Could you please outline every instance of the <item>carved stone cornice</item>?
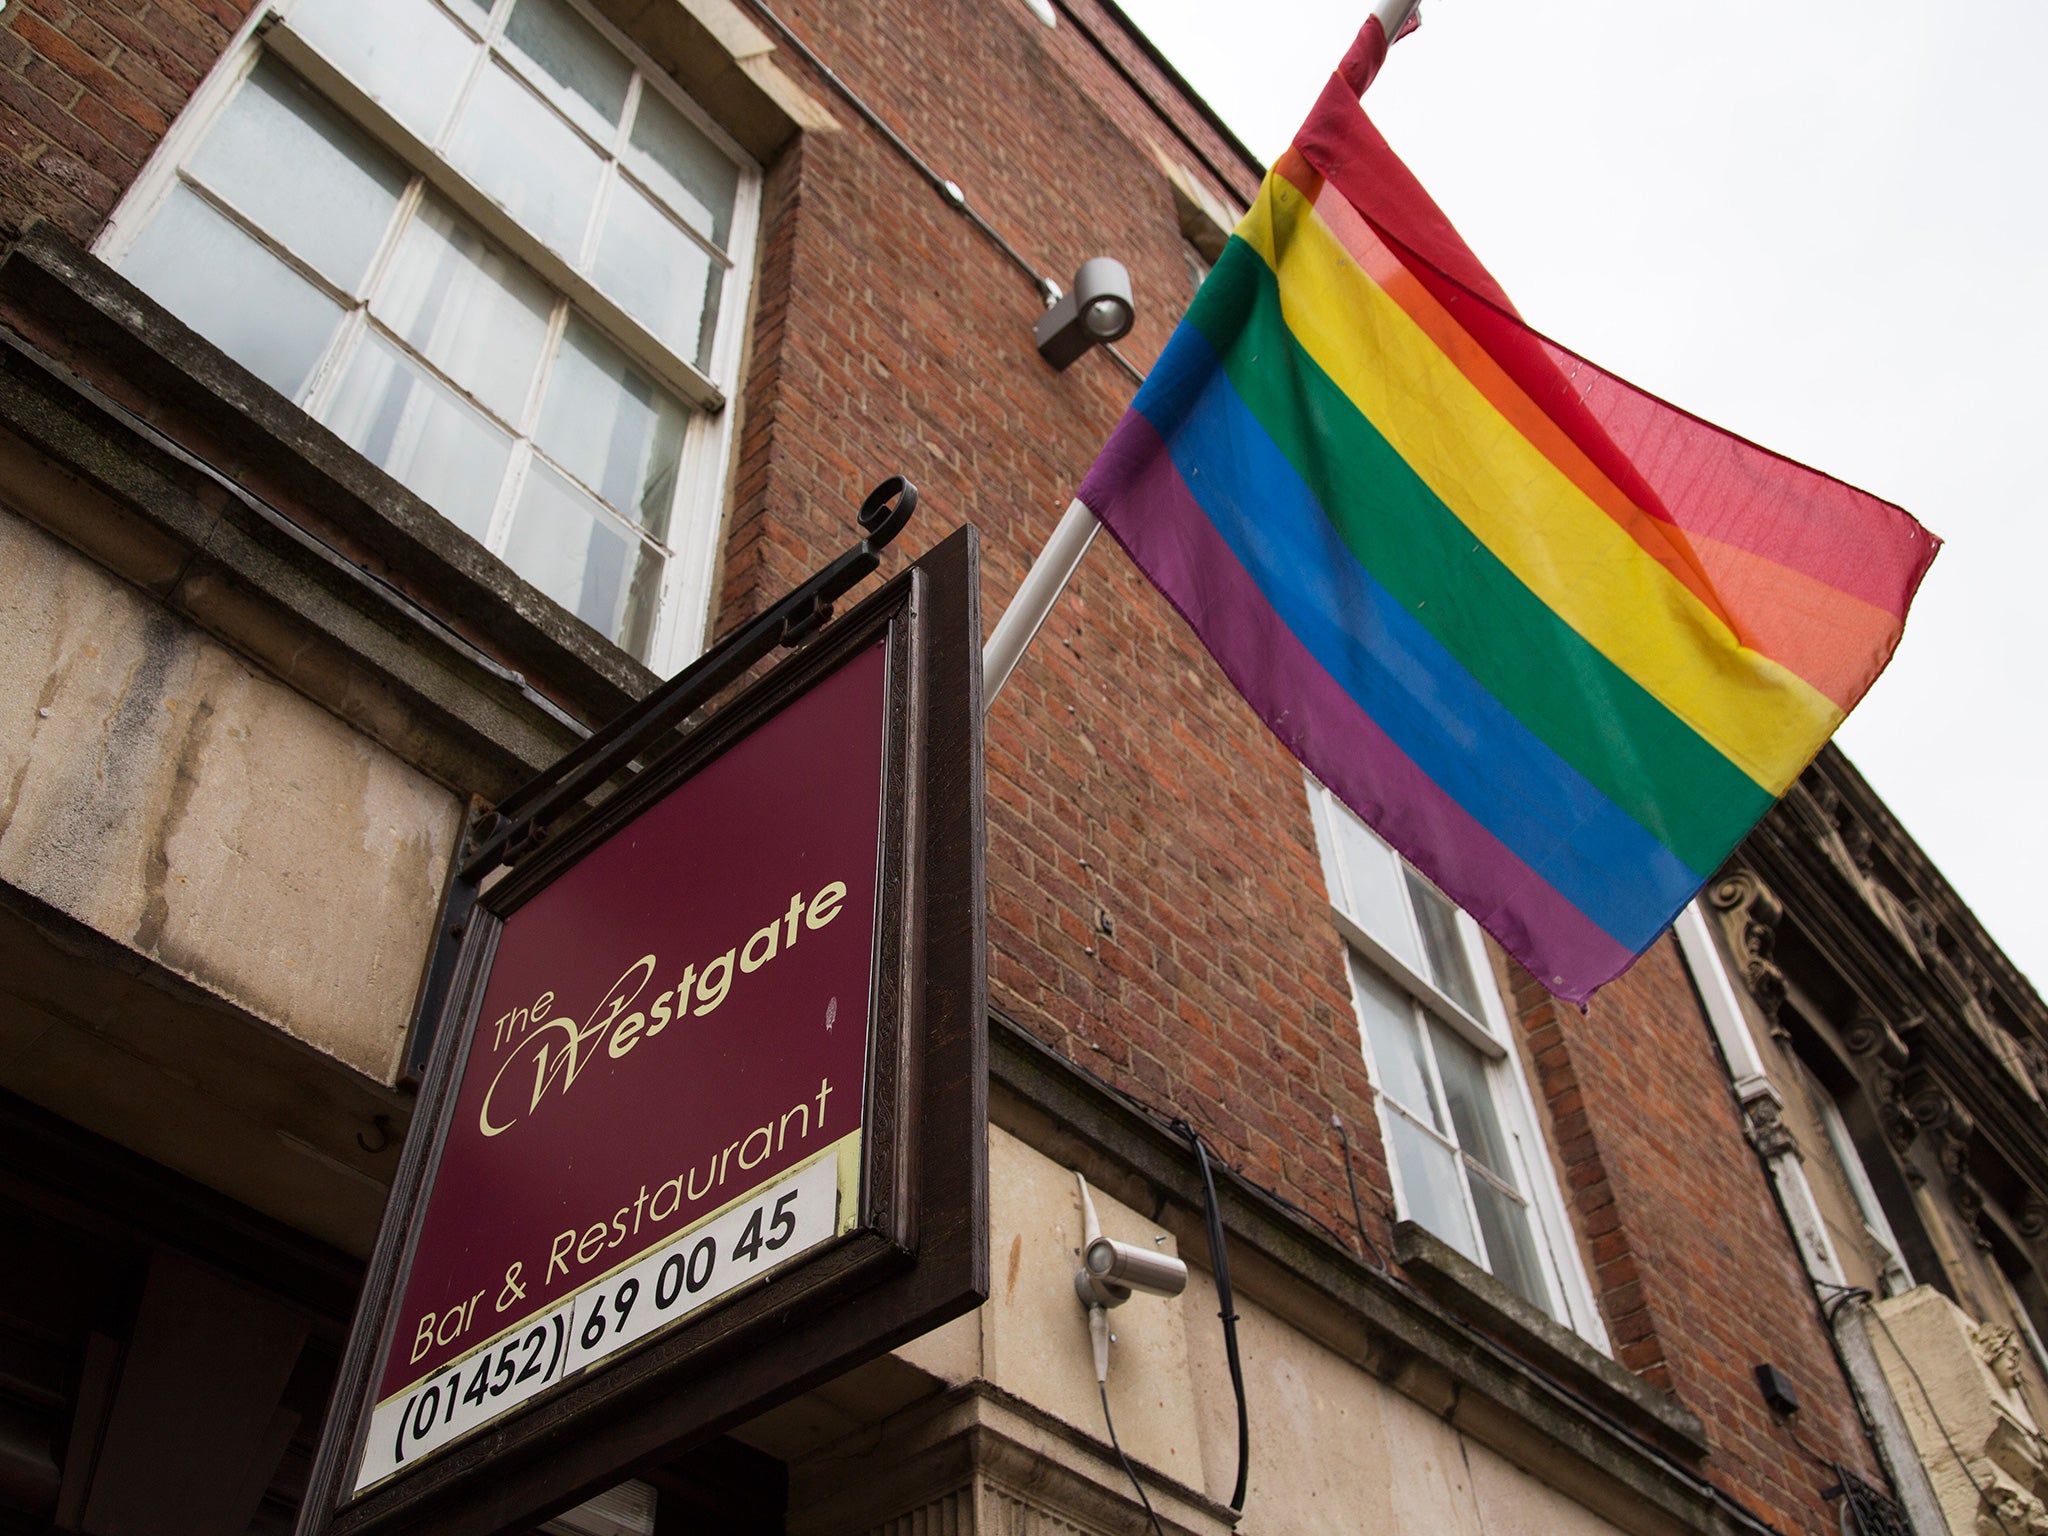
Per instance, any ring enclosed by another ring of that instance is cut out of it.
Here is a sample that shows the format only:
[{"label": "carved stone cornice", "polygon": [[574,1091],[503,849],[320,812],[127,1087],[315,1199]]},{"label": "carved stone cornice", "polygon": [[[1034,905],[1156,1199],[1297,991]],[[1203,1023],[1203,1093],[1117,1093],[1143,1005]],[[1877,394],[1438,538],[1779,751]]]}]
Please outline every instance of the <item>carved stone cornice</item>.
[{"label": "carved stone cornice", "polygon": [[1989,1187],[2010,1219],[2048,1200],[2048,1008],[1840,751],[1829,747],[1742,845],[1707,894],[1767,1016],[1789,991],[1820,1011],[1844,1062],[1864,1082],[1890,1145],[1900,1153],[1926,1146],[1932,1155],[1907,1164],[1908,1177],[1937,1176],[1972,1232]]}]

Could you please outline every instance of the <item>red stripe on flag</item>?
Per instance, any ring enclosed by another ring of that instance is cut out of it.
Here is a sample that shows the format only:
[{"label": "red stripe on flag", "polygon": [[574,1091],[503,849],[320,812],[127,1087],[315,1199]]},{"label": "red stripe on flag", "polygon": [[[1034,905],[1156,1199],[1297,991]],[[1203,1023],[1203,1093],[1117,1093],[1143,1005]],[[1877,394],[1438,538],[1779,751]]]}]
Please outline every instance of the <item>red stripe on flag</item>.
[{"label": "red stripe on flag", "polygon": [[[1393,248],[1413,276],[1602,472],[1648,515],[1782,565],[1902,618],[1940,543],[1900,508],[1735,436],[1626,383],[1527,327],[1505,294],[1363,112],[1344,77],[1331,78],[1293,147]],[[1888,537],[1859,536],[1874,515],[1888,526]]]}]

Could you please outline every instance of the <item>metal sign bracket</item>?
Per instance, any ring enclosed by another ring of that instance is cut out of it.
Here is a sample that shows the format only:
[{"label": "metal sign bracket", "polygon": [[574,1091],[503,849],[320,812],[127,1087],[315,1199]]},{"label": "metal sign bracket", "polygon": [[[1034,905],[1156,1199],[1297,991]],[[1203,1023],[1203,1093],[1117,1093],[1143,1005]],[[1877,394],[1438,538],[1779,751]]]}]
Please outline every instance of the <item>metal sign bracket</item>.
[{"label": "metal sign bracket", "polygon": [[899,474],[874,487],[856,515],[863,539],[768,609],[713,645],[703,655],[494,805],[472,796],[451,865],[432,948],[417,995],[405,1056],[405,1077],[416,1084],[424,1074],[467,924],[486,879],[540,847],[560,818],[573,812],[590,793],[633,763],[649,743],[705,705],[775,649],[800,647],[815,639],[832,616],[835,601],[880,567],[883,549],[906,527],[920,500],[915,486]]}]

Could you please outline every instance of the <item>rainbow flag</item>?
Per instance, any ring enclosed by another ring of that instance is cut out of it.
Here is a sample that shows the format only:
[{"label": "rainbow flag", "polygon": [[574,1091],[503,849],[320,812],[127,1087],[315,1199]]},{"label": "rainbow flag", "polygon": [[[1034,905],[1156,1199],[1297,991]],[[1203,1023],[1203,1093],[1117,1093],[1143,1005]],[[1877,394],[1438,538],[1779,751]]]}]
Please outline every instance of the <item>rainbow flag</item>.
[{"label": "rainbow flag", "polygon": [[1302,763],[1557,994],[1581,1003],[1649,947],[1819,750],[1886,665],[1939,542],[1901,509],[1740,440],[1630,386],[1532,331],[1364,115],[1358,99],[1386,51],[1377,21],[1369,23],[1229,244],[1077,495],[1184,616],[1236,686]]}]

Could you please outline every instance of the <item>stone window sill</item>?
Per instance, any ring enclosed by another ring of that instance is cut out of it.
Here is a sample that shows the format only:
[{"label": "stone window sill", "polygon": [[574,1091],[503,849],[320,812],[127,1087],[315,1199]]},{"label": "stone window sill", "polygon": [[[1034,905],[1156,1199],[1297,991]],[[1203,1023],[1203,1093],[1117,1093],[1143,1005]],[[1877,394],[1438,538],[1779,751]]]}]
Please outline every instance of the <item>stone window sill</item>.
[{"label": "stone window sill", "polygon": [[[91,554],[457,790],[499,793],[574,742],[559,713],[594,724],[614,716],[658,681],[645,666],[548,600],[438,513],[49,225],[33,221],[0,261],[0,323],[23,340],[0,357],[0,426],[95,496],[45,495],[39,482],[8,483],[14,508]],[[262,498],[297,532],[267,525],[122,422],[122,408]],[[554,703],[556,718],[513,696],[521,679]]]},{"label": "stone window sill", "polygon": [[1415,1222],[1403,1221],[1393,1228],[1395,1256],[1411,1283],[1441,1305],[1496,1340],[1636,1434],[1689,1459],[1702,1458],[1710,1448],[1703,1422],[1668,1395],[1626,1370]]}]

